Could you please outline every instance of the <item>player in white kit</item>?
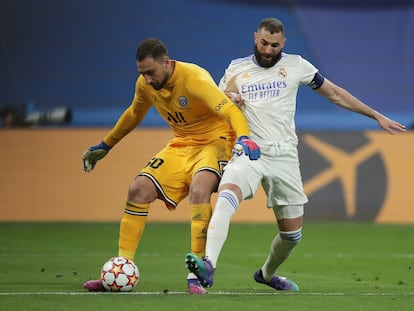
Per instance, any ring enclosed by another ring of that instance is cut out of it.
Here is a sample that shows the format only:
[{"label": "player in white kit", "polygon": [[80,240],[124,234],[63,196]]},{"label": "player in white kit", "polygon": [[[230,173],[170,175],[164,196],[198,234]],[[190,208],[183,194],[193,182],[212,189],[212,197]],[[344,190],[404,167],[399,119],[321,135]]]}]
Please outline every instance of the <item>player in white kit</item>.
[{"label": "player in white kit", "polygon": [[380,127],[391,134],[395,131],[405,132],[405,126],[390,119],[369,107],[346,91],[322,76],[314,66],[299,55],[282,53],[286,40],[282,22],[274,18],[266,18],[260,22],[258,29],[254,34],[255,46],[255,53],[247,57],[234,60],[230,64],[220,82],[220,87],[243,111],[248,121],[252,139],[261,147],[261,158],[257,161],[251,161],[246,157],[236,153],[225,169],[219,188],[219,193],[214,212],[209,224],[205,257],[199,258],[190,252],[185,259],[188,270],[196,274],[201,284],[206,287],[212,287],[214,273],[221,250],[227,237],[230,221],[242,200],[252,198],[261,184],[267,196],[267,207],[273,209],[279,230],[271,244],[269,254],[261,269],[257,270],[254,274],[255,281],[269,286],[277,290],[299,290],[298,284],[284,277],[277,276],[276,272],[302,238],[303,207],[307,200],[304,190],[300,171],[297,147],[298,140],[295,130],[295,116],[297,92],[300,85],[307,85],[323,96],[341,107],[364,115],[377,121]]}]

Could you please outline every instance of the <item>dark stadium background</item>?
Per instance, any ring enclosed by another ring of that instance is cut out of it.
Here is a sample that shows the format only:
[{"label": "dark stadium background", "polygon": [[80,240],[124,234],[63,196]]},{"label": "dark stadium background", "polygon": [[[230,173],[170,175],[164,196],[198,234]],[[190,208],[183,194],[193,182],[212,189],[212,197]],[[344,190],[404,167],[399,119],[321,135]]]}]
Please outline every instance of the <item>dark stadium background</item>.
[{"label": "dark stadium background", "polygon": [[[252,53],[254,32],[260,19],[271,16],[280,18],[286,24],[288,40],[285,52],[300,54],[315,64],[325,76],[341,85],[368,104],[409,126],[414,122],[413,94],[414,66],[414,7],[412,1],[394,0],[338,1],[216,0],[162,0],[144,1],[128,0],[120,1],[76,0],[0,1],[0,106],[27,104],[30,110],[47,111],[61,105],[73,109],[73,119],[69,126],[80,127],[111,126],[131,100],[136,77],[135,52],[139,42],[149,37],[158,37],[168,45],[171,58],[197,63],[210,71],[217,82],[231,59]],[[377,129],[376,123],[355,114],[342,111],[303,86],[298,99],[297,126],[299,130],[356,130]],[[141,125],[150,127],[166,126],[157,114],[152,110]]]}]

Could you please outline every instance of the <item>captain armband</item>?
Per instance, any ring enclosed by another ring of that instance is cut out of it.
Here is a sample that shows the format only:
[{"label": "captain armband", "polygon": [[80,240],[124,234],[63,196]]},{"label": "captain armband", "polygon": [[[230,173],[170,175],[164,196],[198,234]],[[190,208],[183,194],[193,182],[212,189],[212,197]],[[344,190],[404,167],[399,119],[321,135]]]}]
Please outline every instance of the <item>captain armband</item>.
[{"label": "captain armband", "polygon": [[325,78],[324,78],[323,74],[322,76],[319,72],[316,72],[313,79],[308,85],[309,86],[314,90],[318,89],[323,83]]}]

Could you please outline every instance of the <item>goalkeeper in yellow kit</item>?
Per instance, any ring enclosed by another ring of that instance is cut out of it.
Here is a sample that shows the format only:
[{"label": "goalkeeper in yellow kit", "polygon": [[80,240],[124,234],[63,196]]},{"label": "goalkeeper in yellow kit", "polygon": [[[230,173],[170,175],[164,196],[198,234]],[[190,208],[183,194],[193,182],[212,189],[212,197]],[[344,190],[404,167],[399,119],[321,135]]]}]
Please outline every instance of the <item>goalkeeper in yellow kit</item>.
[{"label": "goalkeeper in yellow kit", "polygon": [[[103,158],[114,145],[138,126],[151,106],[155,107],[158,112],[173,130],[174,136],[160,152],[156,154],[140,172],[129,187],[125,208],[120,227],[118,255],[133,260],[144,230],[151,202],[159,199],[164,201],[168,209],[174,210],[180,201],[188,195],[191,212],[191,251],[201,257],[204,255],[207,229],[212,212],[210,201],[211,194],[216,191],[223,167],[231,157],[234,145],[253,161],[260,157],[260,149],[256,143],[250,139],[248,125],[242,113],[217,86],[208,72],[197,65],[170,59],[165,45],[157,39],[148,39],[139,46],[136,56],[137,67],[140,74],[136,82],[135,93],[132,103],[124,112],[114,127],[103,139],[101,143],[86,150],[83,155],[84,170],[88,172],[94,169],[97,161]],[[191,273],[187,277],[188,291],[192,294],[203,294],[207,292],[200,284],[195,275]],[[91,280],[84,283],[84,287],[91,291],[103,291],[101,280]]]}]

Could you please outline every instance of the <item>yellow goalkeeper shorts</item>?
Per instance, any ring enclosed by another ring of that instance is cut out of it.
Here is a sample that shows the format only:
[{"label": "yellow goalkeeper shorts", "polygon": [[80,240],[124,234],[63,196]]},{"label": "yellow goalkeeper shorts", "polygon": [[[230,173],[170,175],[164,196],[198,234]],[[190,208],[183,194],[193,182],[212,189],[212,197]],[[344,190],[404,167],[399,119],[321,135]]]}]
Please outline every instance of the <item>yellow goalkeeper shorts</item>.
[{"label": "yellow goalkeeper shorts", "polygon": [[161,194],[168,209],[175,209],[179,202],[185,198],[188,194],[189,188],[194,174],[202,170],[208,170],[216,174],[220,179],[224,168],[232,154],[234,141],[221,138],[204,145],[183,146],[170,143],[152,158],[148,164],[142,169],[138,175],[147,177],[151,179]]}]

